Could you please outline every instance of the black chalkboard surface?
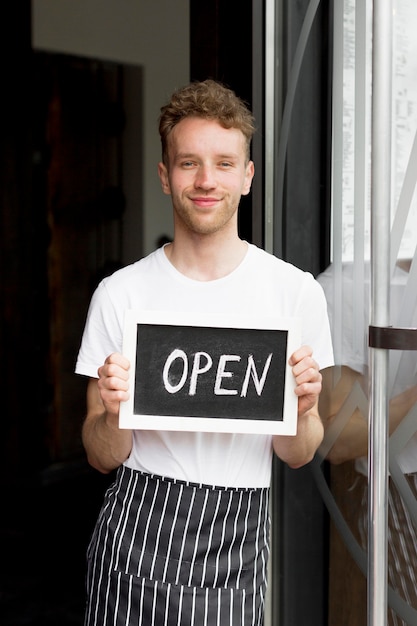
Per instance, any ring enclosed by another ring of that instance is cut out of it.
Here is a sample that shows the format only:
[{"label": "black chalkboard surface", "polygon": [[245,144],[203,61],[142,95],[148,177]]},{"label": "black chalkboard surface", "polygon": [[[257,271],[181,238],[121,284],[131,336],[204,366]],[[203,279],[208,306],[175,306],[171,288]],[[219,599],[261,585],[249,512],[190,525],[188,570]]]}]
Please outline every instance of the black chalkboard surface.
[{"label": "black chalkboard surface", "polygon": [[124,337],[124,353],[131,362],[130,385],[130,400],[121,406],[120,424],[122,428],[232,432],[249,432],[279,434],[296,434],[297,398],[293,392],[294,382],[288,358],[299,345],[300,332],[297,320],[257,320],[208,315],[204,316],[181,313],[142,312],[128,311],[126,315]]}]

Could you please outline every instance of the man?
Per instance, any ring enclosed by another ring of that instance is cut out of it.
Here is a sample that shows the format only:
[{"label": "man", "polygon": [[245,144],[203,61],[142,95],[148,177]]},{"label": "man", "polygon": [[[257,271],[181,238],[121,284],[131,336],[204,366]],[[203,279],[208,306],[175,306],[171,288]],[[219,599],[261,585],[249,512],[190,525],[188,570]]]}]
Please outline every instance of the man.
[{"label": "man", "polygon": [[[83,428],[83,440],[90,464],[103,473],[119,467],[114,485],[109,489],[89,547],[87,626],[142,624],[148,626],[205,624],[222,626],[263,624],[269,539],[268,496],[273,451],[293,468],[309,463],[324,435],[317,407],[321,383],[320,367],[332,365],[333,359],[324,293],[312,276],[241,240],[238,234],[238,208],[241,196],[249,194],[255,166],[250,159],[250,144],[254,129],[253,117],[243,102],[229,89],[209,79],[178,90],[161,110],[159,127],[162,145],[162,159],[158,170],[163,192],[172,198],[174,221],[174,241],[102,282],[93,297],[77,365],[77,372],[89,376],[86,419]],[[297,316],[303,320],[303,345],[290,357],[298,399],[298,428],[296,436],[119,430],[119,407],[128,397],[129,362],[121,353],[124,311],[128,309],[199,312],[265,316]]]}]

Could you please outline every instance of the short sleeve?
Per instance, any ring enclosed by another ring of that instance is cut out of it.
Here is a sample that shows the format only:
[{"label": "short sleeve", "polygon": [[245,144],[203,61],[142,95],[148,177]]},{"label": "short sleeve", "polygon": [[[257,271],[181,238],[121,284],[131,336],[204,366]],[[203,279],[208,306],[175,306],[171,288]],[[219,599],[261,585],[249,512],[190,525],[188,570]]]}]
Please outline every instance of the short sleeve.
[{"label": "short sleeve", "polygon": [[120,314],[117,310],[108,294],[105,281],[102,281],[94,293],[90,304],[76,364],[75,373],[91,377],[98,377],[97,370],[112,352],[122,352],[123,329],[123,321]]}]

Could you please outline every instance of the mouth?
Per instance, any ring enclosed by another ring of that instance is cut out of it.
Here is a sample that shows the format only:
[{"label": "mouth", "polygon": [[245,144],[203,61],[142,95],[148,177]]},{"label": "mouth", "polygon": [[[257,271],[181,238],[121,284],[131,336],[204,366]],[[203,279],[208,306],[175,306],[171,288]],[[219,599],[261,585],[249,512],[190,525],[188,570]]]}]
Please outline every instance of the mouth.
[{"label": "mouth", "polygon": [[191,198],[193,204],[201,208],[210,208],[216,205],[220,200],[219,198],[199,196],[200,197]]}]

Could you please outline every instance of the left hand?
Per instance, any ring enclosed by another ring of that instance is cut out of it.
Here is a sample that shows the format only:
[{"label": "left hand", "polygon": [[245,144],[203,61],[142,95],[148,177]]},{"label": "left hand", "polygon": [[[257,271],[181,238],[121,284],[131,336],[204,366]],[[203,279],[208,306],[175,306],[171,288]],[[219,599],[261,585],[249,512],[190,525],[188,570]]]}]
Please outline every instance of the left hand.
[{"label": "left hand", "polygon": [[296,384],[295,392],[298,397],[298,416],[300,417],[313,408],[317,403],[322,386],[322,377],[317,362],[313,359],[312,350],[309,346],[302,346],[291,355],[289,362],[292,369]]}]

